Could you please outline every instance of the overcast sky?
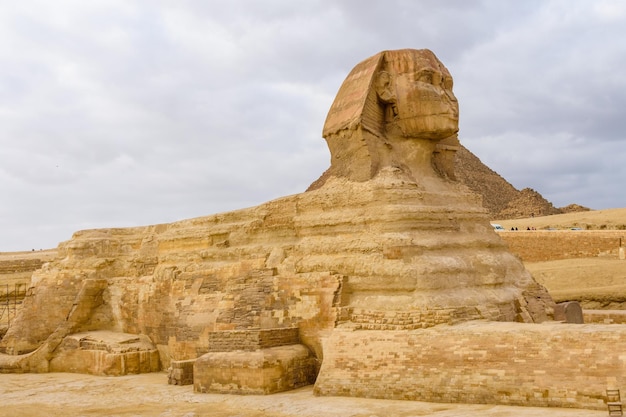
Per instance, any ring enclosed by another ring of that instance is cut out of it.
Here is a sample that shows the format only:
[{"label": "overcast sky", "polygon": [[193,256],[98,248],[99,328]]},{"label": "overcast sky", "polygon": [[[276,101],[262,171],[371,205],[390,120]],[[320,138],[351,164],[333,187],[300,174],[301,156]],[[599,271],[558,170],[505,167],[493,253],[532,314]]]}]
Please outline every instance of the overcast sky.
[{"label": "overcast sky", "polygon": [[51,248],[81,229],[131,226],[163,223],[256,205],[275,198],[304,191],[329,165],[329,153],[321,132],[326,114],[343,79],[357,63],[381,50],[403,48],[430,48],[451,71],[460,105],[460,142],[517,188],[533,187],[558,207],[576,203],[596,209],[626,207],[626,2],[595,0],[474,0],[388,0],[264,1],[0,0],[0,252]]}]

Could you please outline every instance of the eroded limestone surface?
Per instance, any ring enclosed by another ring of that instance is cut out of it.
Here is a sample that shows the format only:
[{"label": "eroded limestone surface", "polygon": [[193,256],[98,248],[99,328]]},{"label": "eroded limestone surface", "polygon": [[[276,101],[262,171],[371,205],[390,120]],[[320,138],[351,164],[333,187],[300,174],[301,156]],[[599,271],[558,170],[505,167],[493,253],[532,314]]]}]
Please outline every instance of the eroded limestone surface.
[{"label": "eroded limestone surface", "polygon": [[50,361],[49,368],[51,372],[72,372],[111,376],[155,372],[160,369],[160,363],[158,351],[146,335],[136,335],[100,330],[73,334],[66,337],[56,350],[54,356]]},{"label": "eroded limestone surface", "polygon": [[[454,153],[458,147],[458,104],[452,92],[452,78],[444,66],[428,49],[381,52],[357,65],[344,82],[329,112],[323,131],[331,153],[331,167],[307,192],[274,200],[256,207],[172,223],[144,227],[79,231],[58,246],[58,258],[35,272],[21,312],[0,343],[0,370],[45,371],[51,368],[69,334],[97,330],[146,335],[159,350],[161,365],[203,357],[194,367],[206,362],[219,371],[220,390],[239,378],[233,371],[228,375],[215,362],[237,361],[240,355],[212,347],[216,332],[298,329],[298,342],[260,346],[259,364],[269,356],[280,358],[281,364],[295,363],[310,374],[280,370],[300,381],[309,381],[323,361],[333,330],[410,331],[480,319],[496,321],[542,322],[551,318],[554,302],[493,231],[479,197],[454,180]],[[214,381],[214,375],[203,374],[203,381]],[[267,387],[259,386],[252,392],[268,392]],[[207,382],[198,390],[211,390]]]}]

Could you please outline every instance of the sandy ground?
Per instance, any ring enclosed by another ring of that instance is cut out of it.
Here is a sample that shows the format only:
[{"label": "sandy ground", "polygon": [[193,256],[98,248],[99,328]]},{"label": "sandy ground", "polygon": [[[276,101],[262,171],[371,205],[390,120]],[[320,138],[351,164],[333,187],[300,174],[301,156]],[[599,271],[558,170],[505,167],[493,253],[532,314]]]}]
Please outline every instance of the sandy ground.
[{"label": "sandy ground", "polygon": [[194,393],[191,386],[169,386],[165,372],[119,377],[101,377],[79,374],[51,373],[47,374],[0,374],[0,416],[23,417],[119,416],[196,417],[210,416],[223,417],[269,417],[302,416],[307,417],[330,416],[355,417],[461,416],[468,417],[502,417],[507,416],[530,417],[540,416],[589,417],[608,415],[606,411],[554,408],[518,407],[487,405],[446,404],[339,397],[314,397],[312,387],[266,396],[243,396]]},{"label": "sandy ground", "polygon": [[626,309],[626,262],[615,257],[609,258],[594,257],[590,258],[570,259],[532,263],[524,262],[525,266],[532,274],[537,281],[545,286],[556,302],[560,302],[568,300],[579,300],[585,309]]}]

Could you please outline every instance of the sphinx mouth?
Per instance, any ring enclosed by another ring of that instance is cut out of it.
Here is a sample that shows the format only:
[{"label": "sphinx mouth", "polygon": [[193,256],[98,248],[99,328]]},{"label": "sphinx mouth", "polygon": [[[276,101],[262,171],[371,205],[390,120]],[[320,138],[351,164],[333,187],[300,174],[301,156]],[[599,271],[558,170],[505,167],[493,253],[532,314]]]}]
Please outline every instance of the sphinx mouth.
[{"label": "sphinx mouth", "polygon": [[451,119],[457,121],[459,120],[459,112],[457,111],[449,111],[447,112],[439,114],[442,116],[446,116]]},{"label": "sphinx mouth", "polygon": [[452,119],[458,120],[459,118],[459,112],[458,108],[452,107],[445,113]]},{"label": "sphinx mouth", "polygon": [[451,120],[458,121],[459,119],[459,113],[457,112],[441,112],[443,113],[434,114],[434,116],[437,116],[449,118]]}]

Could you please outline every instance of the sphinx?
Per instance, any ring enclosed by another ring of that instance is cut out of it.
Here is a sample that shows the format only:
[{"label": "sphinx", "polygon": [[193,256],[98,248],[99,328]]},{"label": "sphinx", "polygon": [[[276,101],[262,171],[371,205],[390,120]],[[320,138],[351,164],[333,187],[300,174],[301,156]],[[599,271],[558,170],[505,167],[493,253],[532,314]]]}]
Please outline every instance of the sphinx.
[{"label": "sphinx", "polygon": [[[319,394],[347,392],[332,379],[351,380],[338,374],[338,351],[353,337],[371,332],[402,340],[404,350],[418,332],[446,329],[463,323],[490,322],[542,323],[553,319],[554,301],[493,230],[479,196],[455,180],[454,161],[458,143],[459,110],[450,73],[431,51],[407,49],[381,52],[357,64],[344,81],[330,109],[322,132],[330,151],[330,167],[307,191],[236,211],[144,227],[83,230],[58,245],[58,257],[35,272],[21,311],[0,342],[0,372],[82,371],[107,373],[78,363],[92,356],[72,352],[105,349],[111,370],[120,360],[116,355],[129,354],[128,343],[146,348],[139,365],[110,373],[151,371],[193,361],[194,387],[199,392],[268,393],[314,383]],[[419,399],[420,395],[399,394],[395,397]],[[390,342],[386,349],[391,353],[397,346]],[[354,395],[380,396],[357,391]]]}]

